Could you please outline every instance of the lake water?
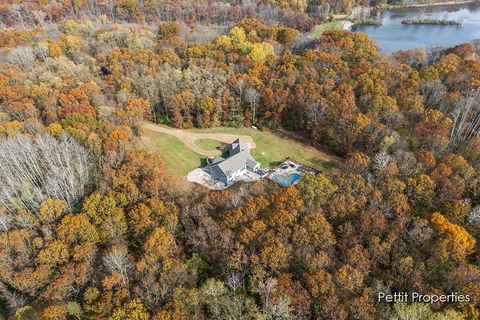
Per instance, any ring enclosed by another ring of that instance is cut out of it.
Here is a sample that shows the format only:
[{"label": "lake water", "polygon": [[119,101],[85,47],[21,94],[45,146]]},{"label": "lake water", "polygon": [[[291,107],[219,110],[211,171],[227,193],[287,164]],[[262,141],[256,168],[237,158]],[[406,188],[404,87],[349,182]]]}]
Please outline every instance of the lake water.
[{"label": "lake water", "polygon": [[[421,7],[399,8],[383,12],[382,17],[383,23],[381,26],[365,25],[354,25],[351,31],[357,31],[364,32],[372,38],[376,39],[382,52],[391,52],[399,50],[414,49],[420,47],[430,48],[428,47],[442,46],[447,47],[471,41],[475,39],[480,39],[480,2],[473,2],[475,3]],[[412,19],[420,17],[454,20],[460,20],[463,24],[459,26],[427,25],[405,25],[400,22],[405,19]]]}]

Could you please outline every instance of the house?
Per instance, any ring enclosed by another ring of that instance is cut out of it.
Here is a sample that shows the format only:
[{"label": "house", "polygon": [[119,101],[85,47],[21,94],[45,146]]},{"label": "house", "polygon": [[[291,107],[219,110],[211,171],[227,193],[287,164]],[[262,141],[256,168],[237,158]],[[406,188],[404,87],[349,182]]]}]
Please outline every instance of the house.
[{"label": "house", "polygon": [[205,169],[212,176],[218,180],[222,181],[226,185],[231,185],[239,177],[248,171],[255,172],[259,170],[260,164],[251,156],[248,144],[243,141],[237,139],[228,146],[228,157],[224,158],[219,156],[215,157]]}]

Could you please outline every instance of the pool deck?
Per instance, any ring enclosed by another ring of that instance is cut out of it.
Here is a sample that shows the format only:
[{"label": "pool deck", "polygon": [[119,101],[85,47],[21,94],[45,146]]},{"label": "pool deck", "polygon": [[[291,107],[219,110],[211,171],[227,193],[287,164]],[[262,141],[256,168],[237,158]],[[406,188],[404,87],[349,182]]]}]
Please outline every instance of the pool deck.
[{"label": "pool deck", "polygon": [[190,172],[187,176],[187,181],[196,183],[206,187],[211,190],[223,190],[228,188],[234,184],[241,181],[246,182],[251,182],[259,180],[263,178],[262,176],[256,173],[248,171],[245,172],[232,183],[230,184],[226,184],[218,180],[213,177],[206,171],[202,168],[197,168]]},{"label": "pool deck", "polygon": [[[287,186],[274,178],[277,175],[285,176],[289,176],[292,174],[297,174],[301,175],[306,172],[311,172],[315,174],[319,172],[319,171],[315,169],[297,162],[287,159],[281,163],[277,166],[273,168],[271,172],[268,176],[269,179],[283,186]],[[294,181],[289,185],[293,185],[297,183],[302,179],[300,178]]]},{"label": "pool deck", "polygon": [[[227,185],[211,176],[207,171],[202,168],[193,169],[187,176],[187,181],[199,184],[211,190],[223,190],[230,187],[237,182],[243,181],[244,182],[251,182],[267,178],[283,187],[294,185],[301,180],[301,176],[307,172],[315,174],[320,172],[316,169],[287,158],[285,160],[275,167],[262,169],[263,173],[259,172],[256,173],[248,171],[243,174],[232,183]],[[291,174],[298,174],[300,177],[294,177],[292,182]],[[278,178],[278,176],[285,178],[285,182]]]}]

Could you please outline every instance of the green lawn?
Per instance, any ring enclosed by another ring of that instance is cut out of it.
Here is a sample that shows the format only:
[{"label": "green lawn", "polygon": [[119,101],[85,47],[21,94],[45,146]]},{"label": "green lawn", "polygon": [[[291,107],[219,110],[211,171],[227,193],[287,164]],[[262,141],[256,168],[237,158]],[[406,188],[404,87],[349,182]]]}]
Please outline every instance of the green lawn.
[{"label": "green lawn", "polygon": [[261,163],[262,167],[274,165],[280,161],[284,160],[288,156],[293,160],[295,160],[319,169],[324,168],[326,164],[325,155],[321,151],[291,139],[266,131],[261,131],[248,128],[214,128],[212,129],[193,130],[200,132],[222,133],[226,133],[242,135],[249,135],[255,142],[256,148],[251,150],[252,154],[257,161]]},{"label": "green lawn", "polygon": [[[192,129],[191,132],[214,133],[226,133],[240,135],[248,135],[252,137],[256,144],[256,148],[251,150],[253,157],[261,163],[262,167],[272,166],[283,160],[288,156],[292,159],[321,170],[329,166],[329,156],[322,152],[312,147],[272,132],[264,132],[248,128],[214,128],[210,129]],[[205,158],[187,148],[181,141],[174,137],[169,135],[148,130],[144,130],[144,134],[148,146],[162,157],[165,163],[167,173],[173,176],[184,176],[193,169],[205,165]],[[207,139],[198,139],[196,144],[208,150],[209,148],[220,144],[218,141]]]},{"label": "green lawn", "polygon": [[330,30],[339,30],[343,28],[343,25],[344,21],[340,20],[336,21],[321,24],[317,25],[312,29],[311,34],[318,37],[319,35],[320,37],[323,33],[324,32]]},{"label": "green lawn", "polygon": [[216,150],[221,146],[221,142],[217,141],[218,140],[204,139],[199,139],[195,141],[195,143],[196,145],[205,150]]},{"label": "green lawn", "polygon": [[205,165],[205,158],[186,147],[183,142],[170,135],[148,130],[144,130],[143,133],[146,138],[146,145],[161,156],[164,161],[166,173],[172,176],[186,176],[186,174],[194,168]]}]

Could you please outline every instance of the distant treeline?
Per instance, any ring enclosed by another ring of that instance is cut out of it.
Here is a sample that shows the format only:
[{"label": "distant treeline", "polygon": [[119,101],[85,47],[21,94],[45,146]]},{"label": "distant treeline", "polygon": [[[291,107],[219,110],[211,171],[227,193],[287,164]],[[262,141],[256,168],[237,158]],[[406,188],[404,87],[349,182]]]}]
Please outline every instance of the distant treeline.
[{"label": "distant treeline", "polygon": [[457,20],[440,19],[424,18],[418,18],[414,19],[408,19],[402,20],[402,24],[413,25],[420,24],[441,25],[457,25],[457,26],[462,24],[462,22]]}]

